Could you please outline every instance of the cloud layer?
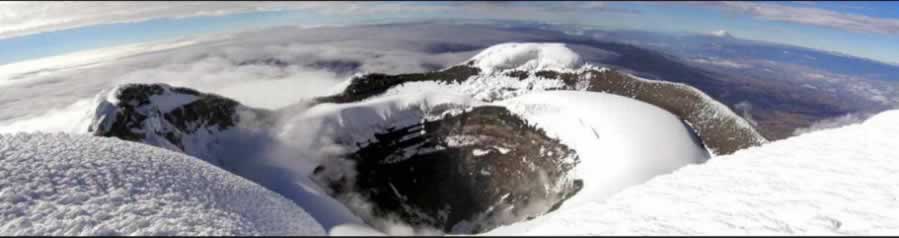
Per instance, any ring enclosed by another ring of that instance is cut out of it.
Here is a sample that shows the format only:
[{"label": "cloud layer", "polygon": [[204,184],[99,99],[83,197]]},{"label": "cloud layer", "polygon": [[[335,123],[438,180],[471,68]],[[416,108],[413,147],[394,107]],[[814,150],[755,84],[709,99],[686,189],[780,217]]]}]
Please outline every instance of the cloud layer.
[{"label": "cloud layer", "polygon": [[0,2],[0,39],[102,24],[138,22],[164,18],[174,19],[198,16],[217,16],[250,12],[293,10],[338,17],[345,16],[371,16],[402,19],[408,16],[418,16],[422,13],[435,13],[462,18],[520,20],[540,20],[558,22],[578,21],[585,11],[592,13],[600,12],[637,13],[633,10],[610,7],[601,2],[553,2],[531,3],[487,2],[450,2],[421,4],[404,2],[238,2],[128,2]]},{"label": "cloud layer", "polygon": [[[69,115],[81,115],[92,98],[103,90],[124,82],[160,82],[178,86],[184,86],[233,98],[253,107],[278,108],[311,97],[330,94],[332,89],[355,73],[374,72],[393,74],[437,70],[466,60],[485,47],[512,39],[544,41],[551,40],[554,35],[499,30],[488,27],[439,24],[406,24],[350,27],[328,27],[309,29],[297,27],[283,27],[250,32],[198,37],[166,42],[148,43],[110,48],[55,57],[51,60],[42,59],[0,66],[0,131],[29,130],[48,130],[63,131],[80,126]],[[52,128],[38,126],[53,124]]]},{"label": "cloud layer", "polygon": [[749,2],[691,2],[690,4],[718,7],[727,11],[753,16],[761,19],[775,21],[794,23],[825,27],[854,32],[867,32],[887,34],[895,34],[899,33],[899,20],[895,19],[879,18],[853,14],[842,13],[834,11],[810,7],[795,7],[771,3]]},{"label": "cloud layer", "polygon": [[[640,14],[637,10],[612,6],[603,2],[449,2],[423,4],[402,2],[234,2],[0,2],[0,39],[102,24],[136,22],[165,18],[183,18],[197,16],[217,16],[248,12],[293,10],[338,17],[343,16],[376,16],[382,18],[406,19],[410,17],[435,16],[451,16],[462,19],[534,20],[558,23],[586,23],[597,13]],[[752,16],[759,19],[833,28],[853,32],[869,32],[887,34],[899,34],[899,19],[883,18],[844,13],[808,6],[789,6],[772,3],[744,2],[683,2],[679,3],[661,3],[713,7],[729,12]]]},{"label": "cloud layer", "polygon": [[248,12],[290,10],[312,10],[326,14],[339,14],[362,13],[368,14],[412,10],[392,3],[319,2],[258,2],[250,1],[242,2],[238,1],[220,2],[113,2],[0,2],[0,39],[45,32],[62,30],[100,24],[137,22],[163,18],[181,18],[197,16],[217,16]]}]

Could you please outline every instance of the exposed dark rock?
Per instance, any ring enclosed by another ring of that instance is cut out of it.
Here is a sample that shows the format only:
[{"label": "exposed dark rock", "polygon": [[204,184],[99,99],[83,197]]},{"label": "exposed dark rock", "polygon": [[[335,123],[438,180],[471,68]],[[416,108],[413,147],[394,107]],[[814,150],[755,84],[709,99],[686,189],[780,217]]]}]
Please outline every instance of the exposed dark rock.
[{"label": "exposed dark rock", "polygon": [[[556,140],[548,137],[542,130],[529,125],[503,107],[483,106],[461,114],[402,128],[397,128],[375,136],[375,140],[351,155],[349,159],[356,162],[356,179],[336,178],[328,182],[336,197],[343,198],[345,191],[355,191],[374,203],[374,215],[380,217],[396,215],[409,224],[432,226],[447,232],[476,233],[541,215],[557,207],[566,199],[578,191],[582,185],[581,181],[572,180],[565,175],[579,162],[576,153]],[[329,168],[318,168],[316,175]]]},{"label": "exposed dark rock", "polygon": [[517,78],[520,80],[523,80],[529,77],[529,72],[517,70],[513,70],[515,71],[510,71],[505,74],[510,77]]},{"label": "exposed dark rock", "polygon": [[[175,150],[221,165],[217,158],[208,158],[207,154],[199,148],[187,148],[187,137],[202,136],[209,137],[202,142],[214,143],[218,133],[234,127],[239,123],[241,112],[259,119],[270,112],[258,109],[248,108],[231,99],[212,94],[203,93],[187,88],[174,87],[163,84],[128,84],[119,87],[111,93],[117,102],[102,101],[98,106],[97,113],[91,126],[88,131],[96,136],[113,137]],[[173,103],[182,103],[171,108],[164,108]],[[197,133],[201,130],[205,133]]]},{"label": "exposed dark rock", "polygon": [[554,71],[547,70],[543,70],[535,73],[535,76],[546,78],[550,78],[555,79],[557,78],[559,73]]},{"label": "exposed dark rock", "polygon": [[456,66],[445,70],[436,72],[408,74],[390,75],[376,73],[372,74],[368,74],[361,77],[353,78],[349,86],[341,93],[333,96],[321,97],[317,99],[320,102],[342,103],[359,101],[383,93],[392,87],[408,82],[425,81],[454,82],[460,82],[465,80],[469,77],[476,75],[479,71],[477,68],[462,66]]}]

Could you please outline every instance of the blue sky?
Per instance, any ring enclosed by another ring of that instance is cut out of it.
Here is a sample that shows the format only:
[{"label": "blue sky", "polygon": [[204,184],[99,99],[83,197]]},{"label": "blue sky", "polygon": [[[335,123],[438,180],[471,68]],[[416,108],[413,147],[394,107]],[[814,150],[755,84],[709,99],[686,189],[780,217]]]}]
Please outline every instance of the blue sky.
[{"label": "blue sky", "polygon": [[822,9],[854,14],[859,14],[876,17],[890,17],[895,18],[899,17],[899,10],[895,7],[899,6],[899,3],[884,1],[856,1],[852,2],[840,1],[818,1],[814,2],[807,2],[803,3],[791,2],[777,2],[780,4],[788,6],[805,7],[814,7]]},{"label": "blue sky", "polygon": [[[236,31],[268,26],[371,23],[395,20],[423,20],[441,18],[508,19],[583,24],[608,29],[622,29],[667,32],[683,32],[704,33],[725,30],[738,37],[807,47],[838,52],[899,64],[899,2],[743,2],[729,3],[713,2],[691,3],[639,2],[616,2],[592,4],[587,2],[568,3],[538,2],[501,3],[410,2],[394,3],[361,3],[360,8],[341,6],[329,6],[343,3],[322,3],[318,7],[261,12],[248,11],[216,16],[192,16],[188,14],[181,18],[140,16],[147,19],[121,23],[102,21],[102,17],[93,16],[86,13],[78,16],[95,20],[83,26],[34,32],[0,39],[0,64],[61,54],[82,50],[132,43],[169,39],[211,32]],[[0,18],[0,30],[4,21]]]}]

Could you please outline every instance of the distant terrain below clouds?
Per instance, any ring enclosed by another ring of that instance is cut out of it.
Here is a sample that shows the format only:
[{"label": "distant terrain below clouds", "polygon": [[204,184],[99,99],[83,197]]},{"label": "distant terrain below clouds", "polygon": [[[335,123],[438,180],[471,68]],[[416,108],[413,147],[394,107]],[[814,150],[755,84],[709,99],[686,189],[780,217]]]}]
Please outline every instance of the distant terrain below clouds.
[{"label": "distant terrain below clouds", "polygon": [[[798,4],[783,2],[688,2],[666,3],[628,2],[258,2],[0,2],[0,48],[8,47],[21,49],[15,54],[0,52],[0,63],[126,43],[135,43],[140,40],[157,40],[206,32],[234,30],[252,27],[368,24],[373,22],[388,23],[442,19],[467,20],[502,20],[531,21],[556,24],[576,24],[613,29],[627,29],[660,32],[710,32],[723,29],[739,37],[805,46],[875,59],[899,64],[899,47],[899,13],[886,13],[878,8],[898,8],[899,4],[889,3],[840,3]],[[119,32],[103,26],[123,25],[152,29],[146,32],[123,30]]]},{"label": "distant terrain below clouds", "polygon": [[718,7],[727,11],[750,15],[765,20],[786,22],[819,26],[832,28],[855,32],[869,32],[887,34],[895,34],[899,33],[899,19],[881,18],[849,13],[845,13],[829,10],[816,8],[809,6],[803,7],[780,5],[782,4],[755,2],[694,2],[694,4]]},{"label": "distant terrain below clouds", "polygon": [[225,15],[245,12],[262,11],[293,10],[315,8],[340,8],[353,9],[351,3],[339,2],[324,3],[320,2],[2,2],[0,6],[0,39],[88,26],[102,24],[137,22],[161,18],[181,18],[199,16]]},{"label": "distant terrain below clouds", "polygon": [[471,16],[483,18],[516,19],[522,20],[538,18],[542,19],[572,17],[564,11],[581,10],[607,10],[634,13],[636,11],[609,7],[603,2],[529,3],[487,2],[449,2],[430,4],[391,2],[267,2],[246,1],[219,2],[123,2],[0,2],[0,39],[102,24],[137,22],[163,18],[184,18],[198,16],[218,16],[241,13],[267,11],[300,11],[304,13],[314,13],[332,16],[365,15],[416,15],[409,13],[435,12],[439,11],[461,13],[467,13]]}]

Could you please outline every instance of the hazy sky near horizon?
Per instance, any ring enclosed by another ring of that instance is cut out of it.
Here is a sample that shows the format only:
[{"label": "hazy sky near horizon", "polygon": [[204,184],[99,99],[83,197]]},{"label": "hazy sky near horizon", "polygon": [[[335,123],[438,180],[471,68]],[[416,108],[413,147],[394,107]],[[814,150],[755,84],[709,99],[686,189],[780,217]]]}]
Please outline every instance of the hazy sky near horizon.
[{"label": "hazy sky near horizon", "polygon": [[521,20],[592,26],[602,29],[618,29],[666,32],[708,33],[723,30],[739,38],[773,42],[838,52],[899,65],[899,2],[0,2],[0,64],[5,64],[84,50],[127,44],[178,38],[206,33],[249,30],[255,28],[290,25],[299,26],[341,25],[445,19]]}]

